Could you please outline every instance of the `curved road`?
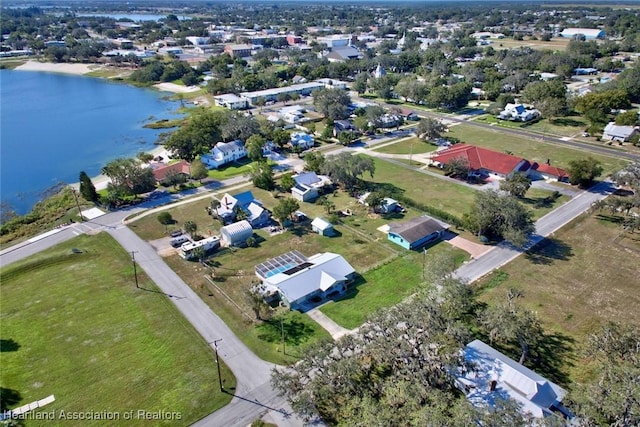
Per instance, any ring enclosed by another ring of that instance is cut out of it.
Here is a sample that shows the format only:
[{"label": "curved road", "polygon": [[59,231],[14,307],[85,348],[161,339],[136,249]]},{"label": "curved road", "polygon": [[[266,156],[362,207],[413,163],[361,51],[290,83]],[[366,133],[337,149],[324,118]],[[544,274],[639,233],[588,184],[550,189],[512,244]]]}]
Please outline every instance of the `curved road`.
[{"label": "curved road", "polygon": [[[123,224],[125,217],[156,207],[164,201],[181,198],[168,195],[165,199],[153,201],[134,207],[110,213],[91,221],[71,225],[0,251],[0,266],[4,266],[83,233],[109,232],[127,251],[136,251],[136,260],[146,273],[177,307],[194,327],[213,348],[213,341],[218,339],[218,353],[233,372],[237,380],[237,389],[230,404],[197,422],[195,426],[246,426],[259,417],[282,426],[294,427],[304,425],[303,421],[293,415],[285,400],[274,391],[269,382],[271,369],[275,366],[260,359],[247,348],[212,310],[166,264],[151,246]],[[535,222],[537,234],[532,237],[525,248],[529,248],[573,219],[589,208],[593,202],[609,195],[612,190],[610,183],[602,182]],[[481,257],[462,266],[455,274],[471,282],[509,262],[524,251],[501,243]],[[240,177],[229,182],[212,184],[213,189],[242,182],[244,178]]]}]

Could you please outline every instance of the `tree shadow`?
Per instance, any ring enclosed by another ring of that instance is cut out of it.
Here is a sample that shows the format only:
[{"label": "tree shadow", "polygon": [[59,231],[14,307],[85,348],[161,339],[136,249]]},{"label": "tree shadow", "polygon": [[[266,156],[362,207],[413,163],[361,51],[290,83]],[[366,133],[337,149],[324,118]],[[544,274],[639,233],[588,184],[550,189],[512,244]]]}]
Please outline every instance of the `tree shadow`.
[{"label": "tree shadow", "polygon": [[2,387],[0,387],[0,412],[6,412],[10,407],[14,406],[22,400],[21,394],[16,390],[11,389]]},{"label": "tree shadow", "polygon": [[597,214],[596,217],[599,220],[609,222],[616,224],[621,224],[624,220],[625,219],[621,216],[613,215],[601,214]]},{"label": "tree shadow", "polygon": [[12,339],[0,339],[0,352],[14,352],[18,350],[21,346],[15,340],[11,338]]},{"label": "tree shadow", "polygon": [[574,255],[571,246],[561,240],[554,238],[546,238],[525,253],[525,257],[534,264],[543,265],[551,265],[555,260],[566,261]]},{"label": "tree shadow", "polygon": [[302,237],[310,233],[311,231],[309,227],[301,225],[294,225],[289,228],[289,232],[294,235],[298,237]]},{"label": "tree shadow", "polygon": [[577,120],[565,117],[561,118],[554,118],[553,121],[550,121],[551,124],[561,126],[580,127],[584,127],[585,125],[586,124]]},{"label": "tree shadow", "polygon": [[575,350],[574,352],[575,341],[572,337],[558,332],[546,333],[539,345],[534,349],[530,367],[539,374],[556,383],[566,388],[571,381],[567,373],[570,367],[574,366],[575,358]]},{"label": "tree shadow", "polygon": [[336,302],[352,299],[356,297],[359,292],[358,288],[363,285],[367,283],[365,278],[359,274],[357,274],[353,281],[349,284],[346,293],[338,294],[330,298],[330,300]]},{"label": "tree shadow", "polygon": [[256,327],[259,339],[272,343],[278,342],[282,342],[282,335],[284,330],[285,344],[297,346],[307,341],[314,333],[314,329],[310,326],[298,320],[288,317],[283,317],[279,316],[264,321]]}]

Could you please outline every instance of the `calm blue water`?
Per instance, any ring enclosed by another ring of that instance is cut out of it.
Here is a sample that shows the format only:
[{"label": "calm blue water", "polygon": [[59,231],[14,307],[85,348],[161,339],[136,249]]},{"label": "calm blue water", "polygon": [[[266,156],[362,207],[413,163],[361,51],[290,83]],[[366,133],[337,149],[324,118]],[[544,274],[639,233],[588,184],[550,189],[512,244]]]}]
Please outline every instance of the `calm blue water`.
[{"label": "calm blue water", "polygon": [[162,131],[142,128],[145,123],[162,118],[176,118],[173,112],[179,107],[179,103],[162,100],[167,94],[148,89],[142,89],[94,78],[25,71],[0,70],[0,199],[8,202],[21,214],[28,212],[36,202],[42,198],[42,192],[59,182],[73,183],[78,181],[79,172],[83,170],[90,176],[97,176],[104,165],[115,158],[135,156],[139,151],[148,151],[154,148],[154,143]]},{"label": "calm blue water", "polygon": [[[83,17],[95,17],[99,16],[112,18],[117,20],[124,19],[130,19],[135,22],[148,21],[158,21],[167,17],[167,15],[151,14],[134,14],[100,13],[77,13],[76,16]],[[177,16],[179,20],[186,20],[191,18],[184,16]]]}]

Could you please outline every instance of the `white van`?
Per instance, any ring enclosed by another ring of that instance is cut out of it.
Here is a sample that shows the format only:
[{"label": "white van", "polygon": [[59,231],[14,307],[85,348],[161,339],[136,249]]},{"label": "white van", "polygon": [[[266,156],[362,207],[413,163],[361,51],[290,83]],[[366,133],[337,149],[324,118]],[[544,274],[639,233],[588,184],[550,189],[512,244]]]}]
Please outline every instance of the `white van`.
[{"label": "white van", "polygon": [[182,235],[175,238],[170,241],[172,247],[177,248],[183,245],[184,243],[189,242],[189,240],[186,236]]}]

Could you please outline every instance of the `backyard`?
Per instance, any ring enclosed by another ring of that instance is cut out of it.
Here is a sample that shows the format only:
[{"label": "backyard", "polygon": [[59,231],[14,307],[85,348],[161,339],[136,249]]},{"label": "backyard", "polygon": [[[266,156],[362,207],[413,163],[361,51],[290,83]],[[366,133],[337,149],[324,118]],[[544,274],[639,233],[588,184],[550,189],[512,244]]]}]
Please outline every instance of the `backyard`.
[{"label": "backyard", "polygon": [[[181,413],[179,424],[190,424],[228,403],[232,396],[219,392],[215,360],[211,349],[173,305],[155,286],[142,271],[138,270],[139,289],[135,288],[131,258],[107,233],[92,236],[83,235],[2,269],[2,387],[19,398],[9,407],[17,407],[54,394],[56,400],[44,409],[71,412],[111,411],[122,414],[128,411],[168,411]],[[223,380],[227,387],[234,388],[235,380],[226,366],[221,365]],[[64,423],[70,425],[104,425],[104,421],[84,419]],[[28,426],[50,425],[51,421],[30,420]],[[148,421],[134,419],[127,425],[147,425]],[[176,425],[174,420],[157,421],[157,425]]]},{"label": "backyard", "polygon": [[586,342],[588,335],[597,331],[598,327],[610,321],[633,325],[640,324],[640,297],[638,269],[640,262],[640,238],[638,233],[633,234],[623,233],[616,219],[605,215],[585,214],[557,232],[543,243],[475,284],[481,301],[490,304],[504,301],[508,288],[516,288],[524,293],[523,304],[538,314],[548,334],[564,334],[563,342],[571,349],[569,356],[556,358],[562,372],[567,372],[572,381],[581,381],[591,374],[586,360],[581,359],[578,352],[580,346]]}]

